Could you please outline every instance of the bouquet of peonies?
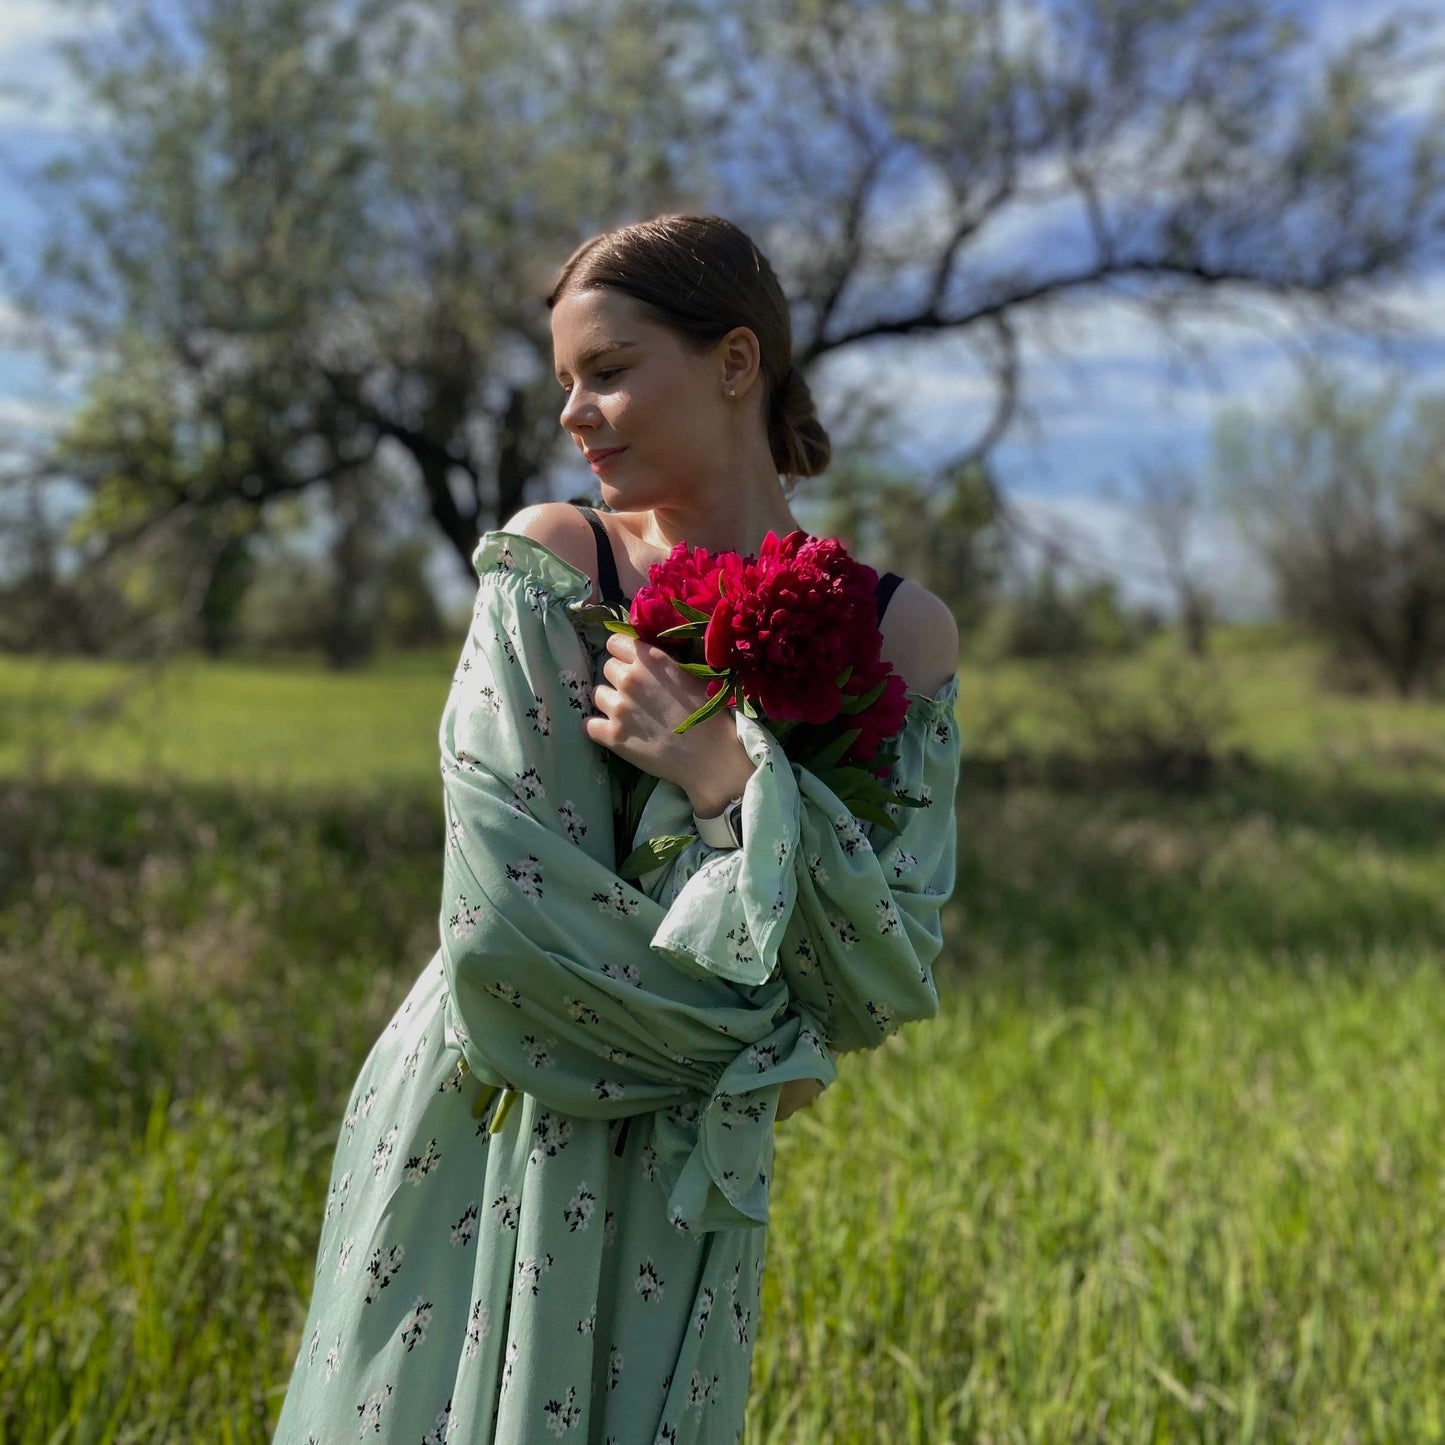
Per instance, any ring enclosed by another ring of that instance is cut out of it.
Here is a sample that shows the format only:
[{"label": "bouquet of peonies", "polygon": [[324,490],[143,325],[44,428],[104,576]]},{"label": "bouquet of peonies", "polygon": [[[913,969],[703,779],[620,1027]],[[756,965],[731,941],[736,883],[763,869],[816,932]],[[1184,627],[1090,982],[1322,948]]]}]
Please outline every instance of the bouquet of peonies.
[{"label": "bouquet of peonies", "polygon": [[[756,558],[677,543],[669,557],[649,568],[649,583],[638,590],[625,619],[618,603],[582,608],[582,619],[645,640],[669,652],[687,672],[707,679],[708,701],[676,728],[681,733],[729,704],[766,724],[787,755],[822,779],[857,817],[899,833],[885,805],[922,807],[921,800],[888,790],[884,781],[898,755],[882,746],[901,731],[907,710],[905,682],[880,655],[882,637],[876,623],[876,571],[852,558],[841,543],[796,530],[783,538],[769,531]],[[655,779],[610,753],[609,764],[622,776],[625,804],[618,837],[632,838]],[[618,872],[628,879],[657,867],[695,840],[691,834],[651,839],[627,857]]]}]

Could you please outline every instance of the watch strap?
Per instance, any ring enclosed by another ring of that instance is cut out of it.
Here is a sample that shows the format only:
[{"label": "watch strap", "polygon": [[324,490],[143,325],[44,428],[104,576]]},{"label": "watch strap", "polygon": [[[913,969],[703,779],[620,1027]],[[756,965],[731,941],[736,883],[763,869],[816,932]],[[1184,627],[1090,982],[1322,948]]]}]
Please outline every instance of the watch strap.
[{"label": "watch strap", "polygon": [[731,801],[718,816],[703,819],[694,811],[693,819],[701,840],[709,847],[726,849],[742,847],[742,799],[741,795]]}]

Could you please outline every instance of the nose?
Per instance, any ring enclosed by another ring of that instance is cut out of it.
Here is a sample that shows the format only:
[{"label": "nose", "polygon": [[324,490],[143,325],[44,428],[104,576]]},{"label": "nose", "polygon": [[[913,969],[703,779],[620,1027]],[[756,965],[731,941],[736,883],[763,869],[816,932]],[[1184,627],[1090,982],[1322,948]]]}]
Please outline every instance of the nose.
[{"label": "nose", "polygon": [[575,435],[580,427],[595,426],[595,405],[590,402],[584,389],[575,383],[573,389],[567,396],[559,417],[560,424],[567,430]]}]

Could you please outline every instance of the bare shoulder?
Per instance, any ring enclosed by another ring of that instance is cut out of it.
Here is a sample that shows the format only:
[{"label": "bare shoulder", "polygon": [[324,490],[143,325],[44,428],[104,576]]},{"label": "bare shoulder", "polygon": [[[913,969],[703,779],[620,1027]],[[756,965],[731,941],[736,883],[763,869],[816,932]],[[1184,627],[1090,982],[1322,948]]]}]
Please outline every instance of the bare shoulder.
[{"label": "bare shoulder", "polygon": [[589,601],[597,601],[596,573],[597,569],[596,540],[589,524],[579,508],[570,502],[549,501],[524,506],[502,525],[502,529],[525,536],[540,544],[581,572],[594,583]]},{"label": "bare shoulder", "polygon": [[895,590],[884,616],[882,655],[904,679],[909,691],[931,696],[956,675],[959,663],[960,644],[957,624],[947,604],[920,583],[905,578]]}]

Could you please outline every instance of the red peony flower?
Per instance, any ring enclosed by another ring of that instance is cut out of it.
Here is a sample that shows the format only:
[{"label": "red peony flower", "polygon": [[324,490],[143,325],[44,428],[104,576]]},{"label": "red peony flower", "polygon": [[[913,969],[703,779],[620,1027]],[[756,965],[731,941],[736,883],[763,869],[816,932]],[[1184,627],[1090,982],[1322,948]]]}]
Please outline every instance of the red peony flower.
[{"label": "red peony flower", "polygon": [[736,551],[712,555],[703,547],[691,548],[684,542],[678,542],[665,560],[649,566],[648,583],[639,588],[632,601],[629,619],[640,638],[658,645],[665,645],[659,634],[682,623],[685,619],[672,604],[674,597],[703,612],[711,612],[720,596],[719,575],[739,575],[746,562]]},{"label": "red peony flower", "polygon": [[[860,734],[844,755],[844,761],[864,765],[881,749],[883,744],[897,735],[903,727],[908,707],[906,684],[902,676],[892,670],[892,665],[881,659],[858,665],[843,687],[848,696],[858,696],[868,692],[881,681],[884,689],[871,704],[848,719],[848,726],[861,728]],[[887,777],[891,767],[886,764],[873,770],[876,776]]]},{"label": "red peony flower", "polygon": [[826,723],[838,714],[845,696],[837,680],[845,668],[877,658],[880,639],[876,623],[876,570],[851,558],[840,543],[795,530],[782,539],[769,531],[757,559],[724,579],[724,589],[705,632],[705,658],[710,667],[733,672],[739,686],[770,719]]}]

